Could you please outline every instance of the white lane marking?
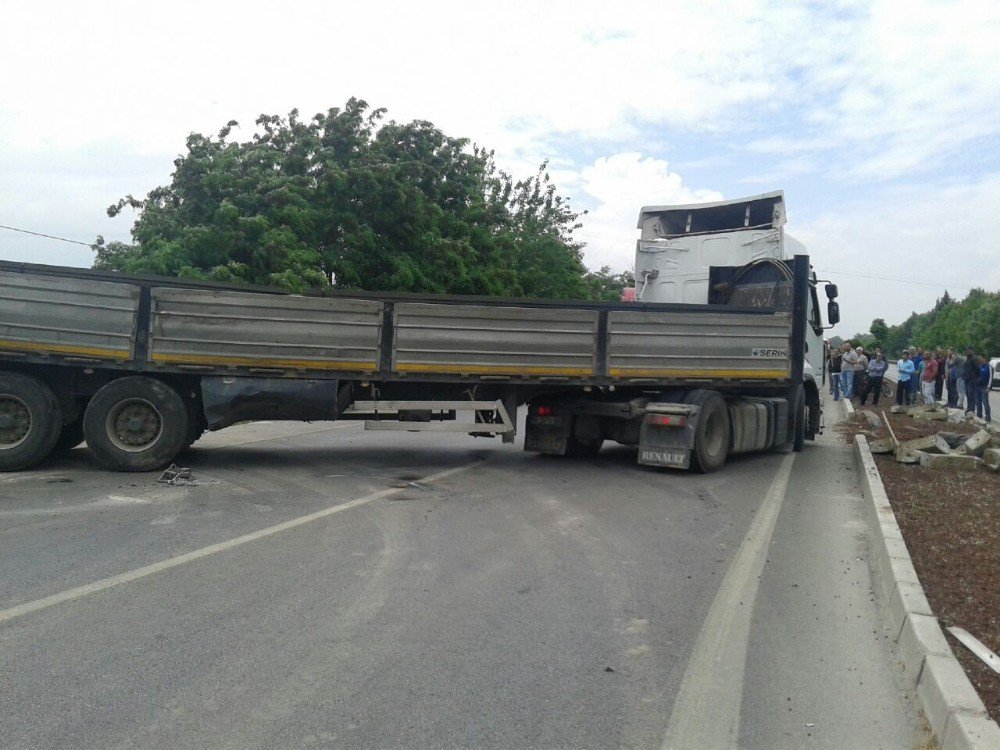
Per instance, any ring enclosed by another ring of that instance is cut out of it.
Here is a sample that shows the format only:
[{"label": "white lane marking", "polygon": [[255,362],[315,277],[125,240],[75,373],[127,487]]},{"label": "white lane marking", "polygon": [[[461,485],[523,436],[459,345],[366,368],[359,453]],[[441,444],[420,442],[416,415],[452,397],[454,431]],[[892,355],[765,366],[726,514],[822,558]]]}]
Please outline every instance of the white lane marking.
[{"label": "white lane marking", "polygon": [[719,589],[697,639],[676,700],[663,744],[663,750],[686,750],[690,748],[737,748],[747,647],[754,604],[767,551],[788,485],[796,453],[785,455],[747,533]]},{"label": "white lane marking", "polygon": [[10,484],[17,483],[28,480],[44,480],[48,482],[57,483],[65,482],[68,478],[65,473],[52,473],[26,472],[7,476],[0,476],[0,484]]},{"label": "white lane marking", "polygon": [[108,495],[106,499],[101,499],[82,504],[66,505],[56,505],[44,508],[18,509],[0,511],[0,518],[7,517],[55,516],[63,514],[133,505],[147,505],[155,501],[175,499],[180,499],[180,495],[173,497],[166,497],[164,493],[154,493],[144,498],[116,495]]},{"label": "white lane marking", "polygon": [[[173,568],[322,519],[334,514],[370,503],[376,500],[402,492],[404,488],[392,487],[302,516],[229,540],[211,545],[155,563],[28,602],[0,611],[0,624],[21,616],[93,594]],[[482,463],[477,460],[472,463],[439,472],[425,477],[420,481],[427,483],[435,482],[468,470]]]}]

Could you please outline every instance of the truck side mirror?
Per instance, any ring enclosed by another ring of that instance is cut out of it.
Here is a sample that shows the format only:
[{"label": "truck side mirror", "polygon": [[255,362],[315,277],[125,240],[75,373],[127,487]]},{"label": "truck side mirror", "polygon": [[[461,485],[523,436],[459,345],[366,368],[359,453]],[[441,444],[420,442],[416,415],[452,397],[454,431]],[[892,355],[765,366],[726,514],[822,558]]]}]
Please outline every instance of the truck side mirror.
[{"label": "truck side mirror", "polygon": [[837,285],[832,283],[825,284],[825,290],[828,300],[834,300],[839,294]]},{"label": "truck side mirror", "polygon": [[839,304],[831,299],[828,303],[828,312],[827,316],[829,324],[832,326],[840,322]]}]

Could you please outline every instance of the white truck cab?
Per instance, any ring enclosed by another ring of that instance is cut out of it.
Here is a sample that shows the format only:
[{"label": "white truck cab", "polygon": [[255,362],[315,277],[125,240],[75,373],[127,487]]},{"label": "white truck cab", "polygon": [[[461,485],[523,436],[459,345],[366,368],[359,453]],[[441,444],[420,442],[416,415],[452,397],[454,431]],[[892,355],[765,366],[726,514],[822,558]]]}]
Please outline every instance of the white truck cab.
[{"label": "white truck cab", "polygon": [[[783,191],[779,190],[745,198],[689,205],[652,205],[641,208],[638,223],[640,236],[636,244],[634,301],[644,303],[676,303],[705,304],[710,302],[710,269],[714,266],[741,266],[768,259],[786,261],[797,255],[807,255],[806,246],[785,232],[787,218]],[[819,382],[824,380],[823,320],[814,274],[812,272],[806,335],[804,372]],[[831,300],[836,296],[836,287],[827,287]]]}]

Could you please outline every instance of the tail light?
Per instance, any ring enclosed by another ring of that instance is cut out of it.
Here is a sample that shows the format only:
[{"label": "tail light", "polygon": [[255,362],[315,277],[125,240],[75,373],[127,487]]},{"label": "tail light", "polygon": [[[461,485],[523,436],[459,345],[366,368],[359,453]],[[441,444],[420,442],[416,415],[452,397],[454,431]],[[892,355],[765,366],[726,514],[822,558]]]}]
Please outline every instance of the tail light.
[{"label": "tail light", "polygon": [[552,407],[545,405],[538,405],[535,410],[536,415],[541,416],[551,416],[553,413]]},{"label": "tail light", "polygon": [[682,427],[686,426],[687,422],[686,416],[682,415],[652,414],[647,417],[647,423],[661,426]]}]

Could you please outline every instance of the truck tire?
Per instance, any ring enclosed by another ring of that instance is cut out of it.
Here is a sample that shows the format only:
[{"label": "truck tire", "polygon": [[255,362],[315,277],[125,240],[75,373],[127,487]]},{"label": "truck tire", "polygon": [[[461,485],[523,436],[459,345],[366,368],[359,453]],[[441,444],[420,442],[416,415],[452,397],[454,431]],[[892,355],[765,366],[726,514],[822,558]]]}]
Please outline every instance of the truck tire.
[{"label": "truck tire", "polygon": [[800,384],[796,389],[792,400],[791,411],[789,416],[792,441],[792,447],[795,452],[799,452],[804,449],[807,417],[806,410],[806,404],[804,387]]},{"label": "truck tire", "polygon": [[184,447],[189,435],[189,420],[188,411],[182,398],[172,387],[154,377],[130,376],[112,381],[99,390],[89,403],[84,416],[84,433],[89,447],[99,462],[107,468],[118,471],[135,472],[156,470],[168,465]]},{"label": "truck tire", "polygon": [[565,455],[571,457],[592,457],[598,454],[603,444],[603,440],[597,440],[583,441],[570,434],[567,440],[567,445]]},{"label": "truck tire", "polygon": [[62,412],[58,399],[49,387],[36,378],[18,373],[0,373],[0,471],[17,471],[29,467],[45,458],[52,450],[59,436],[62,423]]},{"label": "truck tire", "polygon": [[717,391],[698,389],[688,393],[685,398],[686,403],[700,406],[697,424],[695,428],[695,443],[691,453],[691,468],[702,473],[709,473],[722,467],[727,459],[731,441],[731,430],[729,410],[724,398]]},{"label": "truck tire", "polygon": [[83,422],[84,414],[82,410],[78,417],[73,421],[63,425],[60,433],[53,449],[53,453],[65,453],[81,445],[84,441]]}]

